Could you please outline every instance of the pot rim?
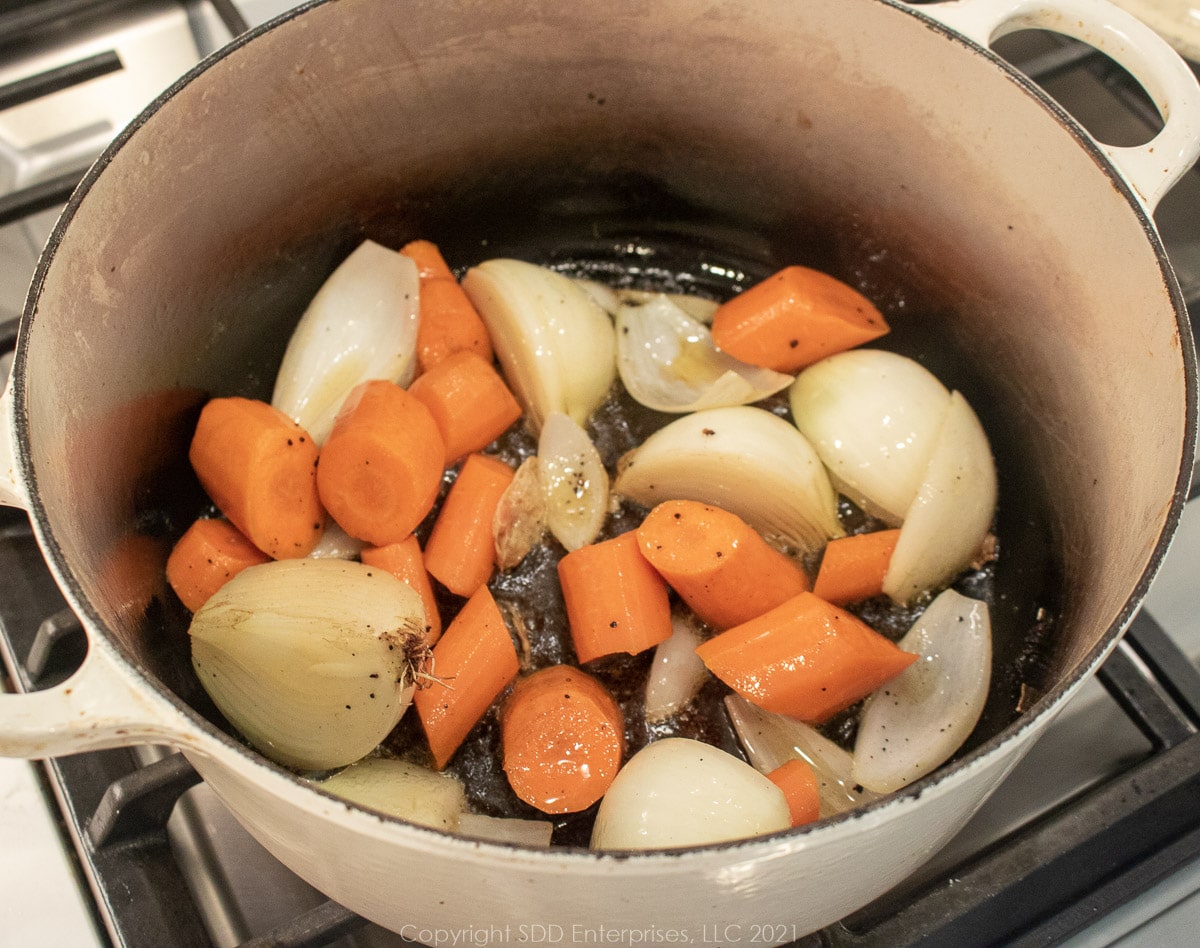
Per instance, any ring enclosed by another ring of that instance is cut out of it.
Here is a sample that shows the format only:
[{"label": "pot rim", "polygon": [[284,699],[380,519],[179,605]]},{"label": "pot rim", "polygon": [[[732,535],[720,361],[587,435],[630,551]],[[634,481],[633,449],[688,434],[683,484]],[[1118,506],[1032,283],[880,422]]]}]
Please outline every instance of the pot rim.
[{"label": "pot rim", "polygon": [[648,867],[704,854],[750,855],[751,851],[806,847],[807,841],[864,821],[868,826],[890,819],[893,810],[913,807],[920,797],[942,795],[1035,730],[1039,730],[1093,673],[1117,644],[1138,610],[1168,551],[1189,492],[1197,439],[1198,394],[1197,360],[1186,304],[1160,237],[1146,206],[1116,165],[1079,123],[1031,79],[986,47],[901,0],[872,1],[912,17],[969,52],[983,56],[1044,109],[1093,160],[1134,213],[1153,252],[1174,313],[1184,371],[1185,425],[1179,472],[1160,535],[1143,570],[1120,612],[1077,666],[1006,727],[967,754],[906,787],[862,807],[803,826],[764,836],[672,850],[596,851],[580,846],[544,850],[450,834],[349,803],[259,754],[206,719],[171,690],[143,672],[110,635],[68,567],[66,557],[51,531],[32,465],[26,407],[26,366],[29,343],[28,327],[35,323],[42,287],[69,226],[95,183],[123,148],[183,88],[266,33],[337,0],[310,0],[245,32],[203,59],[161,93],[115,137],[86,173],[68,201],[38,259],[20,323],[11,374],[15,463],[28,497],[28,510],[41,550],[59,586],[88,631],[90,645],[101,648],[132,685],[147,688],[191,726],[193,739],[186,748],[222,763],[226,754],[275,784],[275,790],[303,801],[315,790],[321,799],[338,804],[352,820],[370,821],[390,835],[409,842],[510,858],[522,855],[540,864],[561,859]]}]

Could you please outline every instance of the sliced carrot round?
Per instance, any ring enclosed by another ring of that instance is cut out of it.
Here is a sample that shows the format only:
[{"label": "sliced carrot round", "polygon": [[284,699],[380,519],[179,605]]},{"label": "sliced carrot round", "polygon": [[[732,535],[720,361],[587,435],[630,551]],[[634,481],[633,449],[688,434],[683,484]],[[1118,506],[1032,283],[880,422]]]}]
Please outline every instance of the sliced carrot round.
[{"label": "sliced carrot round", "polygon": [[836,605],[845,605],[880,595],[883,589],[883,582],[900,534],[900,529],[889,529],[837,538],[827,544],[812,591],[821,598]]},{"label": "sliced carrot round", "polygon": [[763,615],[728,630],[701,644],[696,651],[710,671],[749,701],[766,710],[818,724],[855,703],[906,669],[918,656],[904,651],[854,616],[805,591]]},{"label": "sliced carrot round", "polygon": [[520,406],[491,362],[470,351],[459,351],[448,355],[426,371],[412,383],[408,391],[429,409],[443,437],[446,449],[445,464],[450,466],[466,455],[482,450],[507,430],[522,415]]},{"label": "sliced carrot round", "polygon": [[383,569],[410,586],[421,596],[426,616],[426,644],[433,646],[441,636],[443,627],[437,602],[424,561],[424,556],[416,536],[411,535],[400,542],[380,547],[368,546],[361,551],[361,560],[363,564]]},{"label": "sliced carrot round", "polygon": [[819,781],[811,765],[799,758],[793,758],[765,775],[783,791],[788,807],[792,827],[803,825],[818,819],[820,814],[820,804]]},{"label": "sliced carrot round", "polygon": [[388,381],[374,380],[360,384],[348,397],[321,452],[317,480],[322,503],[340,526],[352,536],[380,547],[405,539],[431,510],[439,492],[443,470],[444,442],[428,409],[405,390]]},{"label": "sliced carrot round", "polygon": [[847,284],[823,272],[799,266],[790,266],[744,291],[719,307],[712,321],[712,339],[719,348],[741,361],[787,373],[792,373],[829,355],[869,342],[887,333],[890,329],[880,311],[863,295]]},{"label": "sliced carrot round", "polygon": [[578,548],[560,559],[557,570],[577,659],[581,664],[618,652],[638,654],[666,640],[672,633],[670,601],[666,583],[641,553],[636,533],[631,531],[611,539]]},{"label": "sliced carrot round", "polygon": [[256,547],[275,559],[306,556],[320,540],[324,529],[324,511],[318,495],[317,474],[318,449],[306,431],[279,410],[262,401],[238,397],[212,398],[201,412],[189,450],[189,460],[208,496]]},{"label": "sliced carrot round", "polygon": [[750,525],[734,514],[717,507],[691,500],[672,500],[658,505],[651,511],[637,531],[642,554],[702,620],[718,629],[726,629],[760,615],[811,587],[800,565],[769,545]]},{"label": "sliced carrot round", "polygon": [[620,708],[602,683],[588,674],[571,666],[555,665],[540,670],[518,681],[501,710],[503,766],[511,787],[521,800],[548,814],[579,812],[592,805],[604,795],[620,768],[624,751],[624,722]]},{"label": "sliced carrot round", "polygon": [[167,560],[166,573],[169,583],[185,607],[194,613],[230,579],[249,566],[267,562],[271,559],[261,551],[230,522],[217,518],[204,518],[196,521],[186,530],[174,547]]}]

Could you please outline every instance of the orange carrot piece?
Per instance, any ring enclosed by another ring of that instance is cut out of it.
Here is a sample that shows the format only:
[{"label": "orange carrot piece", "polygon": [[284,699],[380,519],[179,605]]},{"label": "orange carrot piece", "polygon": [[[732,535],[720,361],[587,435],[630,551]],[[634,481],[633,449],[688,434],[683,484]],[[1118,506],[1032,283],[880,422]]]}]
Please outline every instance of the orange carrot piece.
[{"label": "orange carrot piece", "polygon": [[835,605],[844,605],[864,600],[882,594],[884,578],[899,537],[900,529],[888,529],[838,538],[829,542],[825,549],[813,588],[815,594]]},{"label": "orange carrot piece", "polygon": [[317,479],[321,500],[331,515],[348,534],[379,547],[404,540],[432,508],[440,489],[445,449],[439,431],[426,406],[390,381],[372,380],[358,385],[347,397],[322,450]]},{"label": "orange carrot piece", "polygon": [[918,656],[904,651],[851,614],[841,610],[807,591],[764,614],[702,643],[695,651],[711,672],[752,703],[770,711],[818,724],[863,698],[908,667]]},{"label": "orange carrot piece", "polygon": [[822,272],[799,266],[790,266],[744,291],[719,307],[712,321],[712,336],[715,344],[734,358],[785,373],[792,373],[829,355],[866,343],[887,333],[889,328],[882,314],[866,297],[843,282]]},{"label": "orange carrot piece", "polygon": [[407,584],[420,595],[425,609],[426,621],[426,644],[431,646],[437,642],[442,633],[442,624],[436,599],[418,540],[413,534],[402,541],[379,547],[368,546],[361,551],[361,561],[366,565],[384,570]]},{"label": "orange carrot piece", "polygon": [[562,558],[558,566],[558,574],[567,610],[570,629],[578,661],[583,664],[606,655],[620,652],[638,654],[666,640],[672,631],[667,585],[642,554],[636,532],[629,532],[612,539],[578,548]]},{"label": "orange carrot piece", "polygon": [[420,281],[439,279],[455,280],[454,275],[447,264],[437,245],[430,241],[422,239],[418,239],[405,244],[399,252],[413,260],[417,265]]},{"label": "orange carrot piece", "polygon": [[257,547],[274,559],[304,557],[318,544],[324,529],[324,512],[317,489],[318,448],[304,430],[282,412],[265,402],[237,397],[211,399],[202,410],[190,445],[189,458],[204,490],[221,511]]},{"label": "orange carrot piece", "polygon": [[796,827],[817,820],[820,814],[819,784],[815,772],[807,762],[798,758],[793,758],[765,775],[782,790],[788,805],[792,826]]},{"label": "orange carrot piece", "polygon": [[466,455],[484,449],[508,429],[522,414],[521,408],[502,378],[490,362],[471,351],[460,351],[449,355],[431,367],[408,387],[408,392],[426,405],[438,426],[446,446],[445,465],[450,466]]},{"label": "orange carrot piece", "polygon": [[502,706],[500,714],[503,765],[510,786],[519,798],[548,815],[583,811],[603,796],[619,770],[624,752],[624,719],[619,705],[601,682],[577,668],[554,664],[519,680]]},{"label": "orange carrot piece", "polygon": [[469,733],[504,689],[517,675],[519,664],[515,647],[500,611],[486,586],[481,586],[458,613],[434,648],[430,675],[435,679],[416,691],[413,701],[438,769],[443,769]]},{"label": "orange carrot piece", "polygon": [[452,353],[465,350],[474,352],[490,364],[493,357],[491,341],[485,325],[446,263],[437,247],[429,241],[419,240],[406,244],[400,252],[416,261],[420,280],[419,321],[417,344],[418,369],[423,373]]},{"label": "orange carrot piece", "polygon": [[797,563],[767,544],[755,530],[737,516],[719,508],[689,500],[662,502],[648,514],[637,531],[642,554],[701,620],[722,631],[768,611],[811,587],[806,574]]},{"label": "orange carrot piece", "polygon": [[167,560],[166,575],[169,583],[186,608],[194,613],[226,582],[245,568],[269,561],[270,557],[258,549],[230,522],[217,518],[204,518],[194,522],[177,541]]},{"label": "orange carrot piece", "polygon": [[465,461],[439,512],[425,547],[425,565],[429,573],[451,592],[461,596],[470,596],[491,578],[496,562],[493,520],[501,497],[514,477],[514,470],[499,459],[480,454],[472,454]]}]

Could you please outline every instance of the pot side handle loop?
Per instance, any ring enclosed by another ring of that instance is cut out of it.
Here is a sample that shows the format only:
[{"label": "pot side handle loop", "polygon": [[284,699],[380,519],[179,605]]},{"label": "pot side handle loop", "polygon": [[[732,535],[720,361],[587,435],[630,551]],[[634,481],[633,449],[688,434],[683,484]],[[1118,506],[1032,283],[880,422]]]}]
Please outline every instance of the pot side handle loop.
[{"label": "pot side handle loop", "polygon": [[182,748],[193,747],[193,725],[157,695],[140,693],[130,684],[109,655],[91,643],[82,667],[68,680],[52,688],[20,694],[0,693],[0,756],[39,759],[145,743],[167,744]]},{"label": "pot side handle loop", "polygon": [[987,48],[999,37],[1023,29],[1044,29],[1060,33],[1090,44],[1126,69],[1144,87],[1163,119],[1163,129],[1146,144],[1133,147],[1099,145],[1144,204],[1148,213],[1152,213],[1161,199],[1200,157],[1200,86],[1188,65],[1163,38],[1134,16],[1104,0],[961,0],[957,2],[922,6],[918,11]]},{"label": "pot side handle loop", "polygon": [[28,501],[18,476],[15,448],[15,405],[11,379],[0,396],[0,506],[10,506],[28,510]]}]

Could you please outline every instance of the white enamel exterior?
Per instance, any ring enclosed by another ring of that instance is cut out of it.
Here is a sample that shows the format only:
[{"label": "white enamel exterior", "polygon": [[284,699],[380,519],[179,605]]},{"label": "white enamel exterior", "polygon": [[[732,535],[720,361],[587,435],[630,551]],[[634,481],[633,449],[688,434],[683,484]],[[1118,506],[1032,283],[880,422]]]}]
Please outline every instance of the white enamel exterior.
[{"label": "white enamel exterior", "polygon": [[[1089,312],[1147,312],[1146,358],[1159,374],[1135,365],[1148,405],[1163,408],[1128,421],[1164,446],[1158,454],[1131,460],[1105,442],[1063,448],[1062,467],[1073,478],[1073,463],[1096,475],[1095,495],[1082,502],[1112,513],[1112,524],[1067,524],[1065,542],[1098,537],[1121,549],[1103,566],[1113,591],[1067,604],[1082,631],[1061,657],[1066,672],[1051,696],[1021,723],[964,762],[899,796],[811,830],[683,853],[625,856],[568,851],[538,852],[453,838],[369,814],[309,789],[294,777],[241,748],[146,678],[102,627],[107,608],[82,593],[89,580],[62,512],[41,508],[37,491],[62,475],[52,453],[70,428],[30,399],[18,406],[10,392],[0,448],[0,500],[32,507],[34,525],[55,576],[90,634],[91,656],[77,677],[49,693],[0,697],[0,754],[39,757],[145,741],[179,746],[254,836],[296,872],[342,904],[409,937],[430,942],[433,932],[506,931],[514,942],[523,931],[570,943],[600,930],[682,931],[694,942],[717,940],[727,925],[757,926],[786,942],[860,907],[912,872],[960,828],[1117,640],[1157,566],[1178,510],[1174,493],[1194,442],[1194,408],[1171,412],[1185,389],[1194,400],[1173,318],[1178,300],[1144,213],[1196,157],[1195,84],[1183,83],[1166,46],[1110,6],[1066,0],[1055,8],[1092,38],[1120,32],[1126,45],[1112,52],[1145,81],[1169,114],[1160,142],[1176,146],[1148,171],[1148,150],[1109,153],[1128,179],[1123,181],[1053,107],[1029,100],[1027,87],[980,51],[933,25],[933,16],[981,40],[1029,17],[1047,26],[1046,5],[975,0],[913,12],[883,0],[836,0],[779,16],[778,30],[804,25],[806,54],[836,67],[842,90],[793,120],[818,130],[811,168],[872,196],[882,220],[922,209],[925,238],[944,232],[947,246],[978,227],[978,260],[1002,256],[1029,279],[1030,293],[1059,293],[1048,307],[1064,314],[1061,329],[1089,330]],[[346,56],[333,16],[369,16],[370,0],[320,5],[237,49],[213,65],[214,87],[177,89],[178,107],[200,116],[250,62],[248,57],[311,30],[313,60]],[[633,1],[584,18],[588,27],[639,42],[639,24],[659,32],[675,17],[695,31],[702,52],[726,42],[722,17],[737,25],[739,4],[715,5],[704,23],[688,22],[693,5],[668,1],[649,8]],[[1071,338],[1049,339],[1028,371],[1062,380],[1035,392],[1014,381],[1014,411],[1055,403],[1062,385],[1109,411],[1105,388],[1112,378],[1081,365]],[[119,215],[135,169],[153,165],[156,116],[125,140],[76,213],[76,232],[93,216]],[[897,158],[928,154],[935,173],[916,197],[887,188]],[[39,307],[51,313],[72,277],[94,281],[97,302],[113,290],[78,257],[64,277],[50,268]],[[1045,273],[1079,239],[1097,262],[1082,281],[1058,281]],[[1007,329],[982,300],[973,326],[985,345],[1004,340]],[[1096,357],[1108,368],[1125,365],[1126,337],[1100,332]],[[872,137],[833,121],[835,111],[849,109],[888,134]],[[680,88],[702,76],[705,62],[679,62]],[[1030,180],[1021,170],[1031,153],[1040,156],[1046,179]],[[51,358],[37,337],[28,342],[29,368]],[[57,254],[71,263],[73,230],[66,226]],[[1001,222],[1020,232],[1021,248],[1009,249]],[[26,451],[27,415],[44,423]],[[913,79],[903,90],[888,81],[888,69]],[[837,170],[847,153],[855,155],[853,174]],[[910,127],[892,119],[898,112],[921,120]],[[333,142],[330,166],[348,159]],[[885,71],[878,66],[885,48],[892,61]],[[69,347],[58,358],[87,358]]]}]

